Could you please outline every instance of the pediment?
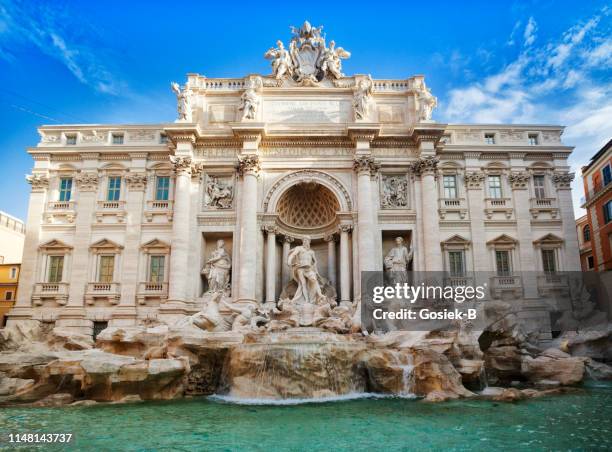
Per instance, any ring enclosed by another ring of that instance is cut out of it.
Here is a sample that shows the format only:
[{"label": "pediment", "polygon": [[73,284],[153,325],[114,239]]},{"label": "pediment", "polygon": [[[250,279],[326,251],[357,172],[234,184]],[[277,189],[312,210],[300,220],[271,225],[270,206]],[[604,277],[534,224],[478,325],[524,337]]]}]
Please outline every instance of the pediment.
[{"label": "pediment", "polygon": [[43,250],[71,250],[72,248],[73,247],[61,241],[56,239],[53,239],[40,245],[39,248]]},{"label": "pediment", "polygon": [[170,248],[170,244],[156,238],[154,239],[149,241],[141,245],[142,250],[169,250]]},{"label": "pediment", "polygon": [[102,239],[90,245],[90,249],[101,250],[111,250],[123,249],[123,246],[112,241],[108,239]]},{"label": "pediment", "polygon": [[458,234],[456,234],[441,243],[448,244],[457,244],[466,245],[470,244],[470,241],[463,237]]},{"label": "pediment", "polygon": [[496,238],[487,242],[487,245],[515,245],[518,241],[504,233]]},{"label": "pediment", "polygon": [[559,245],[563,243],[563,239],[551,233],[549,233],[544,236],[534,241],[533,243],[537,245],[547,244],[552,245],[552,244],[557,245]]}]

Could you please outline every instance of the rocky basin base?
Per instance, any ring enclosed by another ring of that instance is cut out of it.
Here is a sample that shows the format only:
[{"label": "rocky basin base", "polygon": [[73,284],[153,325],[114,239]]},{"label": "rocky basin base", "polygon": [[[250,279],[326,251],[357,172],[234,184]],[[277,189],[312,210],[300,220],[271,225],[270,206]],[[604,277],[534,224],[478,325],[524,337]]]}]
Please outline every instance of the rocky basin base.
[{"label": "rocky basin base", "polygon": [[[578,384],[588,375],[604,378],[612,378],[612,367],[588,357],[573,356],[559,347],[538,351],[516,335],[490,331],[477,335],[460,331],[420,333],[396,332],[381,336],[341,335],[310,328],[298,328],[280,333],[266,334],[211,333],[192,326],[174,329],[166,325],[107,328],[99,335],[95,344],[87,337],[74,336],[61,330],[43,331],[37,322],[27,322],[0,331],[0,404],[28,404],[38,406],[172,399],[189,396],[224,394],[232,398],[267,400],[324,398],[351,395],[357,393],[375,393],[422,398],[434,402],[466,397],[479,397],[510,401],[565,391],[562,387]],[[580,349],[588,348],[585,340],[580,340]],[[601,337],[597,336],[597,346],[601,348]]]}]

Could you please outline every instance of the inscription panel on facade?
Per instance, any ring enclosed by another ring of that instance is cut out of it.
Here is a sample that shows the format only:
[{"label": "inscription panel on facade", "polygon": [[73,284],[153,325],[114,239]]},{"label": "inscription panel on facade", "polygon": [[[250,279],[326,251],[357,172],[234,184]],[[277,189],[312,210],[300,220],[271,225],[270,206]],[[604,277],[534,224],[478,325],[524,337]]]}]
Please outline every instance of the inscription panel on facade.
[{"label": "inscription panel on facade", "polygon": [[346,100],[264,100],[263,111],[264,121],[275,123],[281,122],[288,123],[339,123],[351,121],[351,106],[350,101]]}]

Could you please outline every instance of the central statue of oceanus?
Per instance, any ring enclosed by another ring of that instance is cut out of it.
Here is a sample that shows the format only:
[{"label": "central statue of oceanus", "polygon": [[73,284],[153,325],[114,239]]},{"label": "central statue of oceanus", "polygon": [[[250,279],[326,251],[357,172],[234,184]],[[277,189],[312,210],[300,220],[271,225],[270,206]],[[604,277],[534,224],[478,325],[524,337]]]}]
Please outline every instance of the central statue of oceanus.
[{"label": "central statue of oceanus", "polygon": [[307,303],[316,304],[323,296],[319,281],[321,278],[318,272],[317,266],[317,262],[314,251],[310,247],[310,238],[303,238],[301,246],[298,246],[289,252],[287,263],[291,270],[292,278],[296,281],[298,286],[294,296],[291,301],[295,303]]}]

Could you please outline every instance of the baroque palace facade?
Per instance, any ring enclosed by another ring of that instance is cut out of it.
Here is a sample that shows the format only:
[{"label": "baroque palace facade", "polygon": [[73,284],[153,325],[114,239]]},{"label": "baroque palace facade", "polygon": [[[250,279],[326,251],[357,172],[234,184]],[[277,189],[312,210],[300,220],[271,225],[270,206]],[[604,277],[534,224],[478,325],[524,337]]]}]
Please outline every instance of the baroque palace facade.
[{"label": "baroque palace facade", "polygon": [[[510,292],[524,300],[537,296],[537,286],[525,285],[523,274],[540,271],[581,270],[570,187],[573,177],[567,160],[572,148],[561,143],[562,126],[443,124],[430,119],[437,102],[420,75],[401,80],[374,79],[367,75],[344,76],[340,62],[351,54],[324,38],[320,29],[307,23],[294,31],[288,49],[280,41],[264,55],[272,62],[272,75],[217,80],[190,73],[184,86],[172,85],[177,97],[179,118],[173,123],[153,125],[68,125],[40,127],[40,143],[27,150],[34,159],[24,255],[17,301],[8,322],[36,319],[87,334],[106,325],[127,325],[157,320],[169,322],[198,311],[212,285],[223,285],[227,298],[238,304],[276,303],[291,278],[286,256],[307,236],[318,260],[318,270],[336,291],[339,303],[354,304],[359,298],[361,271],[383,270],[384,259],[398,236],[412,252],[411,270],[444,271],[457,278],[471,271],[491,271],[490,286],[494,298]],[[227,273],[212,279],[210,263],[224,254]]]}]

